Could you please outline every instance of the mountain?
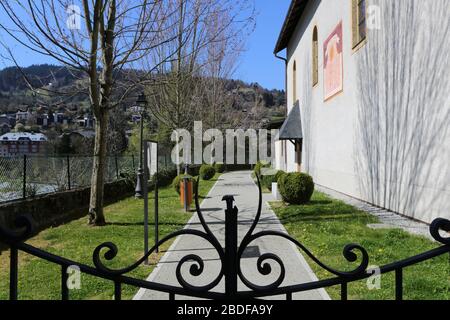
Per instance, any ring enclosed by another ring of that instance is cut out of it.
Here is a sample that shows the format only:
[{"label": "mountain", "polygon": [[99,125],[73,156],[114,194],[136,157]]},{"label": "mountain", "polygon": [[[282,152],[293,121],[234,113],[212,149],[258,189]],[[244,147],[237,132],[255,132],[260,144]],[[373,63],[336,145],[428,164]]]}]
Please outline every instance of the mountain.
[{"label": "mountain", "polygon": [[0,90],[2,93],[20,90],[26,90],[28,87],[25,78],[30,82],[33,87],[40,88],[50,84],[60,86],[65,86],[75,81],[74,73],[69,72],[68,68],[52,65],[44,64],[42,65],[33,65],[21,70],[16,67],[10,67],[0,70]]},{"label": "mountain", "polygon": [[[55,104],[60,103],[62,97],[55,97],[37,98],[32,95],[28,85],[27,81],[36,89],[42,88],[65,89],[76,86],[77,81],[81,81],[79,72],[75,72],[64,67],[53,65],[44,64],[42,65],[33,65],[29,67],[20,69],[16,67],[10,67],[0,70],[0,113],[10,112],[14,112],[25,105],[32,105],[36,103],[50,104]],[[270,90],[262,87],[257,83],[248,84],[240,80],[227,80],[226,87],[227,91],[237,96],[236,102],[238,109],[244,109],[251,110],[259,107],[263,114],[272,115],[282,114],[285,106],[285,94],[284,90]],[[65,99],[65,104],[79,106],[87,108],[90,104],[87,95],[79,94]]]}]

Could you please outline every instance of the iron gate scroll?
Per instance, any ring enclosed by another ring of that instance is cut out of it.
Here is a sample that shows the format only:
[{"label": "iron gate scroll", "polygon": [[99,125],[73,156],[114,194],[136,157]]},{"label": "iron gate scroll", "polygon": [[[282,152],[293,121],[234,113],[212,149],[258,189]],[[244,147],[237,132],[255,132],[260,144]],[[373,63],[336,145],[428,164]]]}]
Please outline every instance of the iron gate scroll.
[{"label": "iron gate scroll", "polygon": [[[369,256],[366,250],[360,245],[350,244],[343,249],[343,257],[349,262],[358,264],[352,271],[342,271],[334,269],[323,263],[302,244],[285,233],[268,230],[254,233],[261,215],[262,197],[261,186],[258,178],[259,196],[258,208],[254,221],[238,247],[238,209],[234,204],[234,197],[225,195],[222,199],[226,202],[225,219],[225,248],[223,248],[206,223],[199,205],[198,194],[198,182],[195,189],[195,205],[199,220],[204,230],[182,229],[163,238],[141,258],[133,264],[123,269],[111,269],[104,264],[103,260],[112,261],[119,252],[115,244],[108,242],[99,245],[93,252],[93,267],[55,255],[32,246],[24,242],[32,235],[33,227],[30,219],[23,216],[17,219],[16,224],[18,231],[10,231],[0,227],[0,241],[10,246],[10,300],[18,299],[18,252],[21,251],[36,257],[61,266],[61,300],[69,300],[69,290],[67,286],[67,269],[76,265],[82,273],[112,281],[115,289],[115,300],[121,300],[122,284],[168,293],[171,300],[177,295],[211,299],[250,299],[278,295],[284,295],[289,301],[294,293],[333,286],[341,286],[341,300],[347,300],[347,284],[370,277],[368,270]],[[195,285],[186,280],[182,273],[182,268],[185,263],[190,262],[189,272],[191,276],[198,277],[205,271],[204,259],[195,254],[188,254],[178,261],[175,273],[179,286],[157,283],[127,276],[127,274],[145,262],[158,246],[180,235],[189,235],[202,238],[211,244],[219,255],[221,266],[218,276],[208,284],[200,286]],[[256,260],[258,272],[263,276],[268,276],[273,272],[271,264],[276,263],[279,268],[276,280],[266,286],[253,283],[245,277],[241,269],[240,261],[245,250],[253,241],[266,236],[280,237],[292,242],[317,265],[334,275],[330,278],[322,280],[285,286],[281,286],[286,274],[283,261],[274,253],[264,253]],[[434,249],[409,258],[385,265],[380,268],[380,274],[395,272],[396,299],[401,300],[403,296],[403,269],[410,266],[450,252],[450,237],[443,237],[439,230],[450,231],[450,221],[439,217],[430,224],[430,232],[433,238],[442,245]],[[224,277],[225,283],[225,292],[218,292],[213,290]],[[246,290],[238,291],[238,280],[245,284]]]}]

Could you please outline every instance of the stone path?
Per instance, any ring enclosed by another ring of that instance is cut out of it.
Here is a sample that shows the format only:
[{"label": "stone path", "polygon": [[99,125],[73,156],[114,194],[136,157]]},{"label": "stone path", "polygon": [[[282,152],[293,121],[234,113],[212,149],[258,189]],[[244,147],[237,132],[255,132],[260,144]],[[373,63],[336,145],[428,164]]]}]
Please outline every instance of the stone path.
[{"label": "stone path", "polygon": [[[258,191],[248,171],[225,173],[212,189],[202,204],[202,211],[209,227],[224,247],[224,213],[225,203],[221,201],[223,195],[233,195],[236,201],[236,205],[239,209],[239,218],[238,235],[240,241],[250,227],[257,210],[258,198]],[[257,270],[257,258],[264,253],[276,253],[285,264],[286,276],[281,286],[304,283],[318,280],[304,258],[293,244],[278,237],[269,236],[259,239],[250,244],[249,250],[245,252],[241,264],[244,275],[252,282],[259,285],[266,285],[274,281],[277,276],[279,268],[275,263],[271,263],[274,267],[270,276],[261,276]],[[187,281],[195,285],[206,285],[218,276],[220,265],[219,256],[210,244],[204,240],[189,235],[185,235],[177,238],[169,249],[164,255],[148,279],[149,281],[174,285],[178,285],[175,274],[176,267],[181,258],[192,253],[197,254],[205,260],[205,268],[203,274],[198,277],[191,277],[187,265],[181,270]],[[266,202],[273,200],[271,194],[264,194],[261,219],[255,231],[268,230],[286,231]],[[304,300],[317,300],[330,299],[328,295],[324,289],[293,294],[293,299]],[[163,300],[168,299],[168,294],[149,290],[141,289],[133,299],[138,300]],[[195,213],[186,227],[194,229],[203,229]],[[224,283],[223,279],[213,291],[224,292]],[[244,284],[239,281],[238,290],[248,290]],[[276,296],[269,299],[285,299],[285,296]],[[189,297],[177,297],[177,299],[188,299]]]},{"label": "stone path", "polygon": [[324,193],[334,198],[342,201],[379,218],[380,223],[376,224],[370,224],[367,226],[374,229],[391,228],[400,228],[412,234],[417,235],[424,236],[431,240],[435,241],[430,234],[429,227],[427,224],[413,220],[408,218],[384,209],[376,207],[370,204],[325,187],[316,185],[316,190]]}]

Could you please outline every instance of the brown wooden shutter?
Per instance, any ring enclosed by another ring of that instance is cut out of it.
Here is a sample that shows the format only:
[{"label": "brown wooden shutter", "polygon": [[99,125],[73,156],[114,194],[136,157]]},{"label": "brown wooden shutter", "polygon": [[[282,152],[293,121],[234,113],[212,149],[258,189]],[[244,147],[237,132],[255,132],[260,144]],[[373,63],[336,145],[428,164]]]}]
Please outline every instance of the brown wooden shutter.
[{"label": "brown wooden shutter", "polygon": [[354,48],[359,42],[359,36],[358,27],[359,23],[358,18],[358,5],[359,1],[357,0],[352,0],[352,43]]}]

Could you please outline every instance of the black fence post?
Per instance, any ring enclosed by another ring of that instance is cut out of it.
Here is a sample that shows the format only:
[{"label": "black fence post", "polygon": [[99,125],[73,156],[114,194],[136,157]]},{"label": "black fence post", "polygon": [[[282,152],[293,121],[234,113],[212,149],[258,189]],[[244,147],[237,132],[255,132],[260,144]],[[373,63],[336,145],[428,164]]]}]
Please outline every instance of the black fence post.
[{"label": "black fence post", "polygon": [[68,186],[68,190],[71,190],[71,182],[70,165],[70,156],[67,156],[67,172]]},{"label": "black fence post", "polygon": [[10,249],[10,301],[14,301],[18,299],[18,250],[15,245],[12,245]]},{"label": "black fence post", "polygon": [[65,301],[69,300],[69,290],[67,285],[68,277],[68,266],[64,265],[62,265],[61,268],[61,298],[64,302]]},{"label": "black fence post", "polygon": [[155,221],[154,225],[155,231],[154,229],[155,235],[155,240],[156,252],[159,253],[159,248],[158,244],[159,240],[159,199],[158,178],[158,173],[159,167],[157,162],[156,167],[156,171],[154,174],[154,217]]},{"label": "black fence post", "polygon": [[26,185],[27,181],[26,177],[27,173],[27,157],[25,154],[23,157],[23,199],[26,199]]},{"label": "black fence post", "polygon": [[348,283],[346,282],[342,282],[341,285],[341,300],[343,301],[347,301],[348,299]]},{"label": "black fence post", "polygon": [[120,281],[121,280],[115,280],[114,283],[114,299],[115,301],[119,301],[122,300],[122,285]]},{"label": "black fence post", "polygon": [[237,280],[238,274],[237,265],[238,267],[237,254],[238,220],[238,209],[235,205],[233,208],[234,198],[232,195],[225,195],[222,200],[226,201],[227,207],[225,211],[225,273],[225,293],[228,299],[234,299],[237,293]]},{"label": "black fence post", "polygon": [[[141,188],[142,194],[144,201],[144,255],[148,254],[149,249],[149,245],[148,241],[149,233],[148,226],[149,222],[148,207],[149,198],[148,200],[148,191],[149,169],[147,165],[148,161],[147,157],[148,153],[147,151],[148,145],[145,141],[143,144],[143,162],[144,166],[142,167],[142,171]],[[144,262],[145,265],[149,265],[149,261],[147,256]]]},{"label": "black fence post", "polygon": [[395,270],[395,284],[396,300],[400,301],[403,300],[403,269],[401,268]]}]

